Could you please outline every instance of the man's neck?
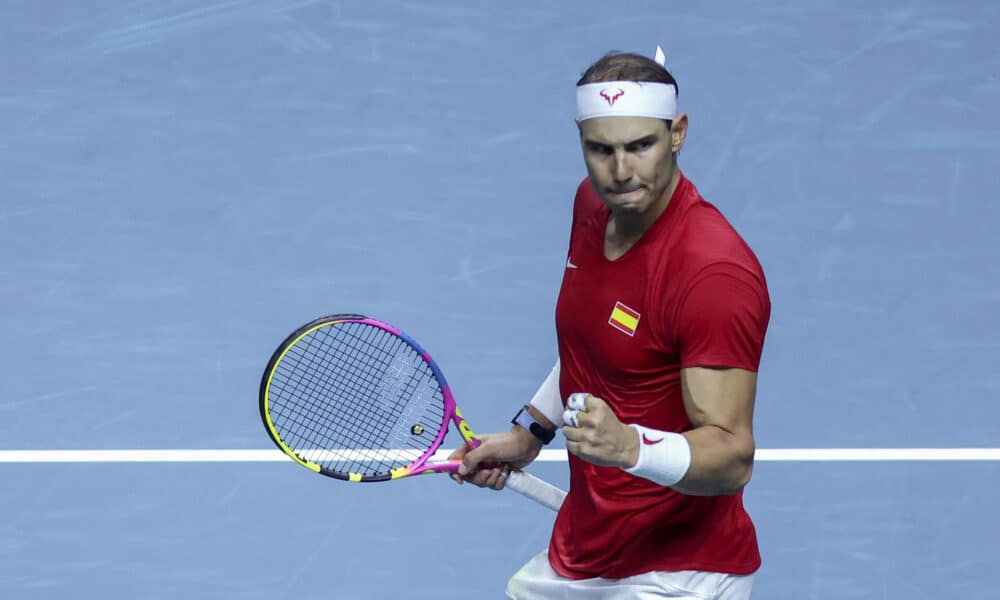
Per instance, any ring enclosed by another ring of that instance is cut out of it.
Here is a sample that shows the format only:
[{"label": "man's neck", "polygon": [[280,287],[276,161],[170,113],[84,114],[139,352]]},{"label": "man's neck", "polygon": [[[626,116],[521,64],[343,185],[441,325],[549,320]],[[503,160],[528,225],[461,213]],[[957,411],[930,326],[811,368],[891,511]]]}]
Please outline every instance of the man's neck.
[{"label": "man's neck", "polygon": [[664,212],[669,204],[680,180],[680,171],[676,169],[670,183],[659,198],[644,212],[636,214],[617,214],[613,212],[608,222],[605,237],[605,253],[609,258],[613,259],[625,254],[642,236]]}]

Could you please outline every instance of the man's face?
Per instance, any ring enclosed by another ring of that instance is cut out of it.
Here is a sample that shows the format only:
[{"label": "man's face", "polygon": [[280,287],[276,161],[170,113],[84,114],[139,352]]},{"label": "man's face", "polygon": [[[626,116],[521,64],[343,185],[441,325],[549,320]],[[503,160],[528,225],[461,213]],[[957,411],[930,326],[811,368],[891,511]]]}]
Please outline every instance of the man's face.
[{"label": "man's face", "polygon": [[641,214],[669,198],[662,198],[674,175],[675,165],[673,153],[679,149],[665,120],[641,117],[600,117],[582,121],[579,126],[583,153],[592,185],[615,214]]}]

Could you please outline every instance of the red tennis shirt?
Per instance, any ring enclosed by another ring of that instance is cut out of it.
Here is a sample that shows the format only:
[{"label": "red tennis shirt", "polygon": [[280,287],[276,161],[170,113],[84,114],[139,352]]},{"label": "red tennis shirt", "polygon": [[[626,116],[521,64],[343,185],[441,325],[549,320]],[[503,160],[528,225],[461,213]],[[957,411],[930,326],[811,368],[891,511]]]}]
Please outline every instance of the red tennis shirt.
[{"label": "red tennis shirt", "polygon": [[[698,366],[758,369],[771,308],[762,268],[750,248],[716,208],[702,199],[695,186],[682,175],[666,210],[624,256],[611,262],[603,253],[605,230],[610,211],[586,179],[578,188],[566,268],[555,314],[561,365],[560,389],[564,401],[573,392],[587,392],[606,400],[621,421],[678,433],[692,428],[683,406],[680,369]],[[614,467],[597,466],[570,455],[570,492],[557,517],[549,549],[549,564],[562,576],[577,579],[595,577],[615,579],[650,571],[696,570],[741,574],[756,572],[761,562],[754,527],[742,504],[742,494],[710,497],[691,497]]]}]

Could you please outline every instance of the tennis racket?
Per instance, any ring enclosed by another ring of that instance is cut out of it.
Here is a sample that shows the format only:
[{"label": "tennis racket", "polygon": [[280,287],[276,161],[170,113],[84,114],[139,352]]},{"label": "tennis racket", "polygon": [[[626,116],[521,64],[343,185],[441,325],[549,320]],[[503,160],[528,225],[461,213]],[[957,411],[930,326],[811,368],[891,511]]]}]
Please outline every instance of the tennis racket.
[{"label": "tennis racket", "polygon": [[[259,398],[261,418],[273,442],[300,465],[322,475],[353,482],[377,482],[430,473],[455,473],[462,462],[431,460],[453,423],[465,443],[475,448],[481,444],[462,415],[439,367],[425,350],[398,328],[362,315],[341,314],[319,318],[298,328],[281,343],[269,361],[261,381]],[[522,471],[511,471],[505,486],[547,507],[558,511],[566,492]]]}]

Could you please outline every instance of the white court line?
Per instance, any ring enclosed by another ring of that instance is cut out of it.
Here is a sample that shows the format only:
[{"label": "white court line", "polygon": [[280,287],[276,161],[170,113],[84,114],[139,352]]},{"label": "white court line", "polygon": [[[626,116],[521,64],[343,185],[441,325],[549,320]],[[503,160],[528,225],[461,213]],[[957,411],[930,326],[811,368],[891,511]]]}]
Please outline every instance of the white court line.
[{"label": "white court line", "polygon": [[[211,462],[276,462],[292,460],[276,449],[126,449],[122,450],[0,450],[0,463],[100,463]],[[755,460],[765,462],[868,462],[891,461],[1000,461],[1000,448],[804,448],[800,449],[757,449]],[[566,450],[543,450],[537,460],[543,462],[566,462]],[[444,460],[452,450],[440,450],[434,458]],[[331,453],[351,451],[329,451]],[[413,451],[406,451],[410,457]]]}]

